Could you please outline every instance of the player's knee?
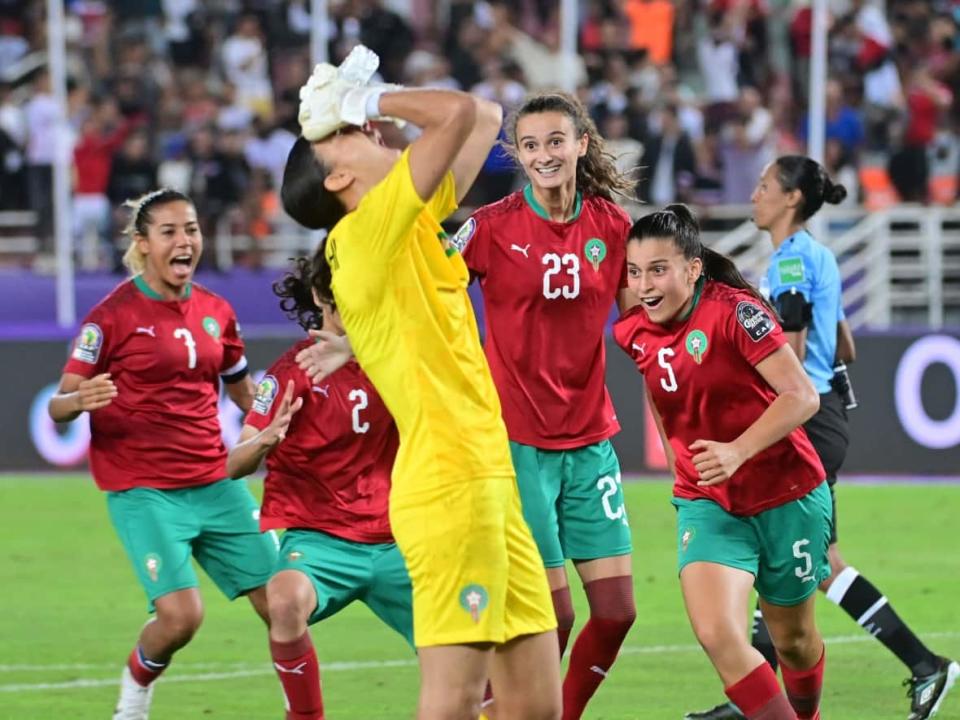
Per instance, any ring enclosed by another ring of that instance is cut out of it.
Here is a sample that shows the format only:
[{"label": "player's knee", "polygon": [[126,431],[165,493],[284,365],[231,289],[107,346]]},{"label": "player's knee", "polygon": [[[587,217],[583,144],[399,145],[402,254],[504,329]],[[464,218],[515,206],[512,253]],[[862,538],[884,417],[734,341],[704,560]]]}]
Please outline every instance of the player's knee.
[{"label": "player's knee", "polygon": [[267,605],[270,627],[287,628],[304,624],[309,616],[311,610],[307,599],[297,592],[287,592],[281,587],[277,587],[270,584],[267,590]]},{"label": "player's knee", "polygon": [[475,720],[479,715],[483,700],[484,686],[474,687],[466,685],[448,687],[441,692],[429,692],[421,696],[420,709],[417,717],[441,720]]},{"label": "player's knee", "polygon": [[697,622],[693,621],[693,627],[694,633],[699,643],[708,654],[713,657],[738,644],[747,644],[746,640],[734,627],[720,623]]},{"label": "player's knee", "polygon": [[158,613],[158,621],[169,644],[177,648],[185,646],[197,632],[203,620],[203,610],[202,605],[188,608],[179,608],[171,612],[167,612],[161,615]]},{"label": "player's knee", "polygon": [[782,627],[775,630],[771,629],[771,635],[777,654],[789,665],[793,667],[802,667],[810,654],[811,644],[819,642],[815,632],[811,629],[801,626]]}]

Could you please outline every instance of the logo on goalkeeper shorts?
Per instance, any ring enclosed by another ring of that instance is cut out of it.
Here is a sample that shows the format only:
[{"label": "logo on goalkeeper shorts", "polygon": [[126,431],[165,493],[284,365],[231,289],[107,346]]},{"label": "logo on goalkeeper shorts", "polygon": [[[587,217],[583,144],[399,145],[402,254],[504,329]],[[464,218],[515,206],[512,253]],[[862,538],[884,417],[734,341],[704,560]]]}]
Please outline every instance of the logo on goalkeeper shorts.
[{"label": "logo on goalkeeper shorts", "polygon": [[694,329],[686,336],[685,343],[686,350],[693,358],[698,365],[702,363],[704,355],[706,354],[708,347],[708,340],[706,334],[702,331],[698,329]]},{"label": "logo on goalkeeper shorts", "polygon": [[466,611],[470,613],[471,617],[475,623],[479,623],[479,615],[487,606],[489,601],[488,594],[483,586],[476,584],[469,584],[462,589],[459,596],[460,605]]},{"label": "logo on goalkeeper shorts", "polygon": [[157,582],[162,564],[160,556],[154,553],[150,553],[145,556],[144,563],[148,574],[152,582]]},{"label": "logo on goalkeeper shorts", "polygon": [[271,375],[266,375],[260,382],[257,387],[256,395],[252,404],[252,410],[262,415],[268,415],[273,402],[277,395],[279,390],[279,384],[276,378]]}]

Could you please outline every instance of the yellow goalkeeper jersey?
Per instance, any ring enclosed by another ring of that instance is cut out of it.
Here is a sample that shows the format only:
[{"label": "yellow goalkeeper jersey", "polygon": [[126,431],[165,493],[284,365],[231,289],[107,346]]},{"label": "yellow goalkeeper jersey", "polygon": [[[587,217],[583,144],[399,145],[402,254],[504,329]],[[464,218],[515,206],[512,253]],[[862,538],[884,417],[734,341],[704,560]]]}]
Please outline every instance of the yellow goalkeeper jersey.
[{"label": "yellow goalkeeper jersey", "polygon": [[475,317],[467,291],[469,272],[460,254],[445,246],[440,222],[457,208],[454,177],[449,172],[432,198],[425,202],[416,193],[410,173],[409,152],[405,150],[388,175],[365,195],[356,209],[339,221],[329,235],[325,252],[333,273],[332,287],[337,306],[358,362],[370,378],[397,423],[401,441],[393,475],[394,493],[415,492],[469,479],[504,477],[514,475],[499,399],[479,339]]}]

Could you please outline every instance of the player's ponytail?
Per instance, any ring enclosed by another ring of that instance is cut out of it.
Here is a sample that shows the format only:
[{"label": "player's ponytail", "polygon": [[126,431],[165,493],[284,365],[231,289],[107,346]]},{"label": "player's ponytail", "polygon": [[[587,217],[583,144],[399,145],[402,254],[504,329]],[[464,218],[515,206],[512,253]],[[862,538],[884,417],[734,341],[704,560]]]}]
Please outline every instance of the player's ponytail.
[{"label": "player's ponytail", "polygon": [[505,124],[506,138],[501,144],[509,155],[518,161],[517,126],[520,119],[526,115],[553,112],[565,114],[573,124],[576,141],[585,134],[588,139],[586,154],[577,161],[576,188],[584,194],[598,196],[612,202],[614,193],[633,200],[636,180],[617,169],[616,160],[605,148],[604,141],[588,112],[576,97],[559,91],[539,93],[528,97],[520,108],[509,115]]},{"label": "player's ponytail", "polygon": [[332,274],[324,253],[324,243],[320,243],[312,258],[301,257],[292,259],[294,268],[272,285],[273,292],[280,300],[280,307],[290,319],[295,320],[304,330],[321,329],[323,322],[322,312],[314,300],[314,292],[323,301],[335,307],[331,288]]},{"label": "player's ponytail", "polygon": [[822,165],[808,157],[798,155],[780,156],[775,162],[777,179],[784,193],[800,190],[802,199],[796,210],[796,221],[804,222],[820,210],[824,202],[837,205],[847,197],[847,189],[841,184],[836,184],[831,181]]},{"label": "player's ponytail", "polygon": [[773,313],[772,308],[756,289],[740,272],[731,258],[704,246],[701,240],[698,221],[687,205],[677,203],[668,205],[661,211],[651,213],[642,217],[635,222],[630,231],[628,241],[641,241],[645,239],[671,239],[687,261],[700,258],[703,265],[703,276],[708,280],[717,282],[748,292]]},{"label": "player's ponytail", "polygon": [[136,235],[147,237],[152,219],[152,210],[172,202],[182,201],[193,205],[192,201],[188,196],[181,192],[167,188],[162,188],[145,194],[137,198],[129,199],[122,206],[130,210],[130,217],[128,223],[123,232],[129,239],[129,244],[122,258],[123,263],[130,271],[134,275],[142,274],[145,269],[145,259],[138,247]]}]

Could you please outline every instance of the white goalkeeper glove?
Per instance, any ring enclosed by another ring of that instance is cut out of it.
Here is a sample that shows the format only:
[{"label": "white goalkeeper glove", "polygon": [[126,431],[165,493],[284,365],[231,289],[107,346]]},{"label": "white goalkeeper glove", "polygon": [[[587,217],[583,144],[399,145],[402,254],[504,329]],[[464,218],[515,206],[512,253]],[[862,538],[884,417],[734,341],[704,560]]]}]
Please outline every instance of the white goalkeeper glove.
[{"label": "white goalkeeper glove", "polygon": [[300,104],[298,117],[303,137],[312,142],[320,140],[348,125],[362,126],[370,119],[381,119],[378,109],[379,98],[384,92],[399,89],[400,85],[368,84],[379,64],[379,57],[365,46],[357,45],[338,68],[326,63],[318,64],[307,82],[300,90]]}]

